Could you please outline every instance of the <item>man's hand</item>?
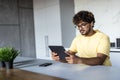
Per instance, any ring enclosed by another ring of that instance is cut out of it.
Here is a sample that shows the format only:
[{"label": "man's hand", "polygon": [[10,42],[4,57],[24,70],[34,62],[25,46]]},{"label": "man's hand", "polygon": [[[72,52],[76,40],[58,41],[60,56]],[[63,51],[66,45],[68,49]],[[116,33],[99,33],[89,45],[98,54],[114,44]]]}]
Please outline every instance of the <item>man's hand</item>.
[{"label": "man's hand", "polygon": [[79,57],[78,57],[74,54],[76,53],[69,50],[68,51],[64,52],[70,56],[68,57],[66,57],[66,61],[71,64],[76,64],[80,63],[80,61]]},{"label": "man's hand", "polygon": [[56,54],[58,53],[52,52],[51,53],[52,55],[52,59],[56,61],[59,61],[60,59],[58,55]]},{"label": "man's hand", "polygon": [[80,58],[74,55],[70,55],[69,57],[66,57],[66,61],[71,64],[76,64],[81,63],[80,59],[78,59]]}]

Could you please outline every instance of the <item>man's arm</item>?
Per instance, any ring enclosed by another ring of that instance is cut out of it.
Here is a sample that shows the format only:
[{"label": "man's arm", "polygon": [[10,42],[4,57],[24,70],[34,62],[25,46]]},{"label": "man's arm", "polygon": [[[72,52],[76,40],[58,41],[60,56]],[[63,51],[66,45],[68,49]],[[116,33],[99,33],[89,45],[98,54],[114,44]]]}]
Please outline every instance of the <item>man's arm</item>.
[{"label": "man's arm", "polygon": [[101,53],[97,53],[97,57],[89,58],[78,57],[74,55],[70,55],[70,57],[66,57],[66,60],[69,62],[67,63],[79,64],[80,63],[90,65],[102,65],[104,62],[107,56],[108,55],[105,55]]}]

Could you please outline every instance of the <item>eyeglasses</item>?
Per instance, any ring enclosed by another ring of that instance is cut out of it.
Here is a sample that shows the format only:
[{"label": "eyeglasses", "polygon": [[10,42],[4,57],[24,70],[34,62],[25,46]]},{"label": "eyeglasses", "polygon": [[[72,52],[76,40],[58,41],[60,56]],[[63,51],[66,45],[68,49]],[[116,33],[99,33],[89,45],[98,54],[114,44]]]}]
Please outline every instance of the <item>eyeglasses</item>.
[{"label": "eyeglasses", "polygon": [[84,28],[90,23],[87,22],[85,22],[80,25],[75,26],[75,28],[79,29],[80,28]]}]

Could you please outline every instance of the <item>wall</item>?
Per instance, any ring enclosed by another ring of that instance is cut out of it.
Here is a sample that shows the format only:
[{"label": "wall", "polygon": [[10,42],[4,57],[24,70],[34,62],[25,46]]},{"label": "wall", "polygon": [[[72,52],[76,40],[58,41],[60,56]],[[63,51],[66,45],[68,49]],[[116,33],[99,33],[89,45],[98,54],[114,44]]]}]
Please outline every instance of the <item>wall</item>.
[{"label": "wall", "polygon": [[19,24],[18,15],[17,0],[11,0],[13,1],[6,0],[2,1],[4,0],[0,0],[0,47],[9,46],[11,45],[17,48],[18,49],[20,49],[20,38],[17,36],[21,35],[19,33]]},{"label": "wall", "polygon": [[[95,29],[98,29],[105,33],[110,37],[110,41],[112,42],[116,42],[116,38],[120,38],[120,26],[119,28],[120,24],[120,4],[119,6],[120,1],[118,0],[74,0],[75,2],[75,13],[76,13],[80,10],[89,10],[94,13],[94,14],[96,21],[95,25]],[[112,52],[110,52],[110,58],[113,65],[114,66],[120,66],[119,61],[120,55],[120,51],[119,51],[120,49],[116,49],[115,48],[113,52],[113,48],[112,50],[111,48]],[[77,32],[76,30],[76,34],[79,34],[78,30]],[[117,50],[117,52],[115,51]]]},{"label": "wall", "polygon": [[120,39],[120,31],[119,33],[120,27],[119,28],[120,22],[120,4],[119,6],[120,1],[118,0],[74,0],[75,2],[75,12],[78,12],[80,10],[89,10],[94,13],[96,21],[95,25],[95,29],[98,29],[102,31],[108,35],[110,36],[110,41],[112,42],[116,42],[116,38],[117,38],[119,37]]},{"label": "wall", "polygon": [[35,50],[35,46],[34,33],[34,29],[33,12],[33,1],[31,0],[0,0],[0,47],[12,46],[19,50],[20,50],[21,56],[32,57],[36,57]]}]

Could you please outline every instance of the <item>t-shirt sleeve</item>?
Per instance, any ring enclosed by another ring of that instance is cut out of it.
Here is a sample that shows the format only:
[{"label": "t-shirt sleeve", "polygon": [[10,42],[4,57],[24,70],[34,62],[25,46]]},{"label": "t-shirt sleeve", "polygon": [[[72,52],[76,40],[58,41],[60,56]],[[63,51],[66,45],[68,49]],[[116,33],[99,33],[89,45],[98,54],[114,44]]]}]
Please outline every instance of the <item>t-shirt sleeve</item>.
[{"label": "t-shirt sleeve", "polygon": [[103,36],[100,41],[97,51],[98,53],[102,53],[108,56],[109,56],[110,48],[110,40],[108,36]]}]

